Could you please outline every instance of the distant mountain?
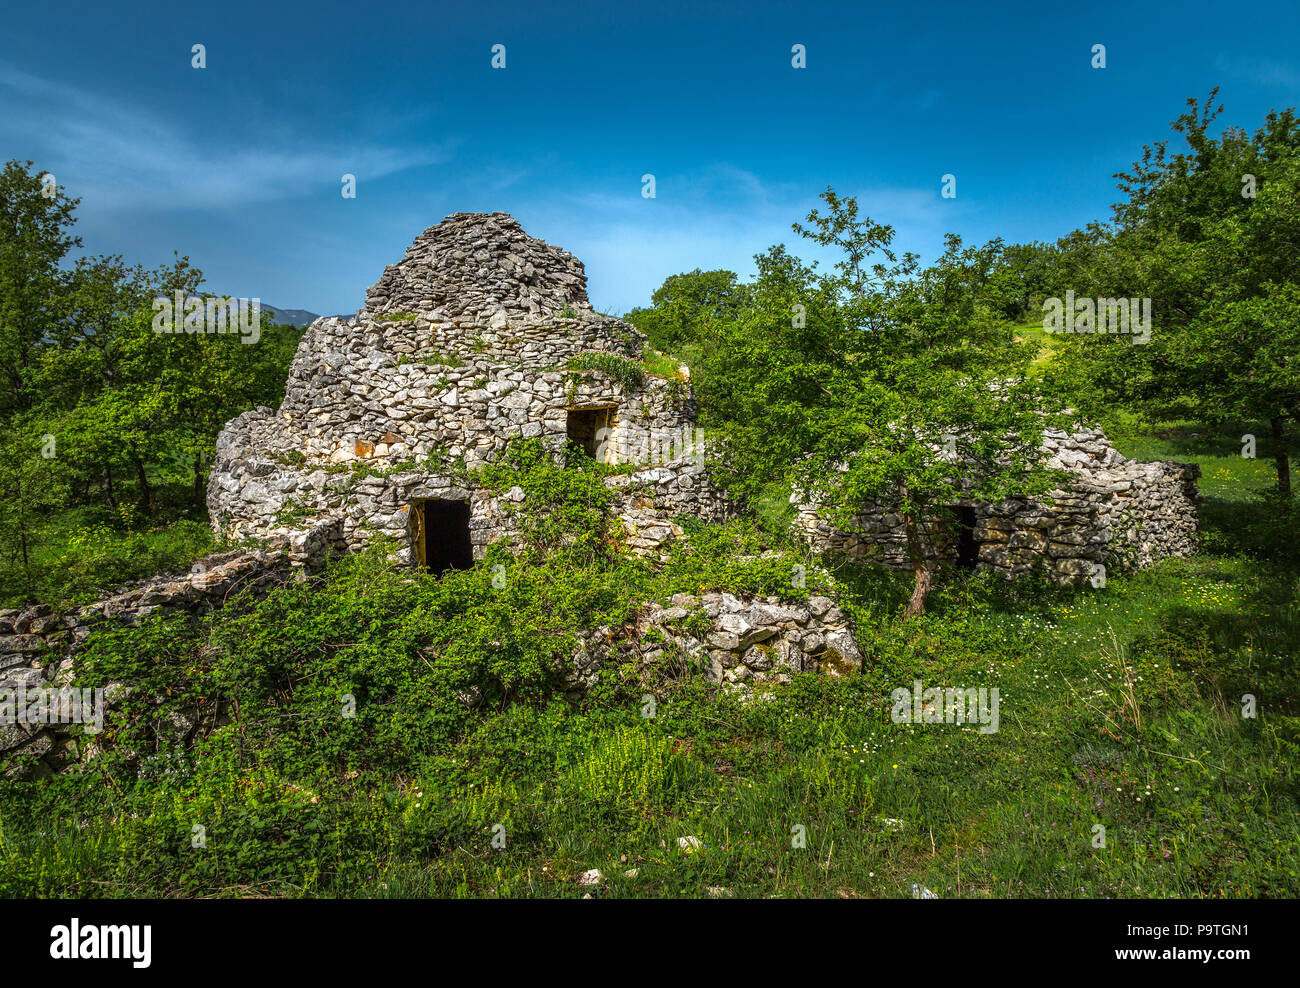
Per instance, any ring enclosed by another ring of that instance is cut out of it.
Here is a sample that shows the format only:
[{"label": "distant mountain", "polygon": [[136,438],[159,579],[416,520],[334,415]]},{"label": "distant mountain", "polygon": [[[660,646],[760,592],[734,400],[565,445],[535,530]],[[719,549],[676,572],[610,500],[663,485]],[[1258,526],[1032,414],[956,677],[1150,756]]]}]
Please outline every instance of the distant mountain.
[{"label": "distant mountain", "polygon": [[274,313],[274,323],[286,323],[298,327],[304,327],[316,319],[318,315],[307,310],[282,308],[263,301],[262,310],[264,314],[271,309]]},{"label": "distant mountain", "polygon": [[[274,321],[278,323],[289,324],[300,328],[308,325],[321,316],[308,310],[298,309],[282,308],[263,301],[262,306],[263,313],[270,309],[275,312]],[[340,318],[349,319],[356,313],[348,313],[337,316]]]}]

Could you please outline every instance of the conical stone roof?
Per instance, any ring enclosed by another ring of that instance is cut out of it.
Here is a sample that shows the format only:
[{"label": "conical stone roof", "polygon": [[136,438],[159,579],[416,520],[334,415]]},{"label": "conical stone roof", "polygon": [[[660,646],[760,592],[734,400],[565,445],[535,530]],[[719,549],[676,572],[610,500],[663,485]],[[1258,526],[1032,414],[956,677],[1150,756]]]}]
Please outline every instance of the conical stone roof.
[{"label": "conical stone roof", "polygon": [[535,322],[558,314],[590,309],[583,264],[569,252],[526,234],[517,220],[504,212],[488,213],[455,213],[419,234],[399,263],[387,267],[378,281],[368,291],[361,317],[400,314],[418,315],[459,325],[498,326],[505,322]]}]

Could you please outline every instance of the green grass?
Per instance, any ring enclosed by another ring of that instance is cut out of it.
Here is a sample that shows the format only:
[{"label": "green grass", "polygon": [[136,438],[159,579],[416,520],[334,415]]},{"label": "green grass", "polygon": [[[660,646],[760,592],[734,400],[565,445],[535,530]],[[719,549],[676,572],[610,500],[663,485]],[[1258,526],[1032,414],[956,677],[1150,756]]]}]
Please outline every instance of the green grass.
[{"label": "green grass", "polygon": [[1052,334],[1047,333],[1041,320],[1033,320],[1025,322],[1013,324],[1008,328],[1018,342],[1031,342],[1039,348],[1039,352],[1031,361],[1029,367],[1030,374],[1040,373],[1053,358],[1056,352],[1056,342]]},{"label": "green grass", "polygon": [[654,350],[646,349],[642,359],[642,364],[648,376],[657,377],[675,381],[684,381],[685,378],[680,369],[680,362],[674,358]]},{"label": "green grass", "polygon": [[599,371],[618,383],[627,394],[637,391],[645,384],[646,370],[642,363],[618,354],[599,351],[584,351],[569,358],[565,365],[566,369],[573,371]]},{"label": "green grass", "polygon": [[16,558],[0,561],[0,608],[20,607],[33,603],[86,603],[96,598],[99,591],[112,590],[125,582],[146,579],[161,571],[184,571],[192,561],[214,549],[213,536],[205,512],[192,507],[188,485],[171,482],[158,470],[149,471],[158,507],[150,517],[133,507],[138,494],[132,482],[118,484],[119,511],[115,514],[99,504],[70,507],[43,520],[34,532],[27,566]]}]

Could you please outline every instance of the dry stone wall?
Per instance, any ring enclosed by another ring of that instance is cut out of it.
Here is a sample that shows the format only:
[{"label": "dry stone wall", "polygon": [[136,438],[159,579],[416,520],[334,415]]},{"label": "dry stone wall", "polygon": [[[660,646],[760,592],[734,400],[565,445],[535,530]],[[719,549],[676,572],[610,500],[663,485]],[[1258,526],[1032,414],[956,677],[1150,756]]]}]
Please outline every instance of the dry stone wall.
[{"label": "dry stone wall", "polygon": [[[196,562],[188,575],[162,576],[120,590],[93,604],[60,610],[44,604],[21,609],[0,610],[0,696],[7,702],[25,694],[49,691],[64,710],[70,709],[76,654],[94,630],[113,620],[132,626],[155,613],[183,612],[199,614],[221,606],[234,594],[243,590],[263,588],[286,578],[290,563],[282,551],[225,552]],[[66,722],[23,724],[17,715],[11,723],[0,723],[0,772],[6,777],[45,776],[63,769],[93,752],[93,735],[83,735],[81,726]],[[109,710],[130,684],[103,683],[105,709]],[[196,716],[180,715],[172,728],[184,738],[194,729]]]},{"label": "dry stone wall", "polygon": [[728,593],[674,594],[667,607],[653,602],[640,610],[634,629],[616,632],[606,628],[590,637],[578,651],[569,685],[579,690],[593,682],[598,671],[612,657],[621,663],[650,664],[668,663],[683,657],[704,671],[709,680],[733,687],[769,682],[786,683],[795,673],[816,672],[839,677],[859,671],[864,661],[846,615],[831,598],[816,594],[803,603],[784,603],[775,597],[737,597]]},{"label": "dry stone wall", "polygon": [[[796,672],[817,672],[840,677],[860,669],[863,659],[846,616],[830,597],[814,595],[805,602],[787,603],[773,597],[739,597],[724,593],[675,594],[666,606],[654,602],[641,608],[631,628],[600,629],[578,644],[564,686],[576,698],[594,682],[603,664],[613,661],[655,666],[675,656],[690,659],[712,681],[734,687],[766,682],[785,683]],[[0,710],[5,701],[47,692],[55,709],[68,710],[81,691],[73,688],[78,652],[93,633],[111,623],[134,626],[152,615],[178,612],[198,615],[224,606],[233,595],[247,589],[259,594],[294,577],[289,557],[283,550],[220,553],[197,562],[189,574],[162,576],[113,592],[94,604],[60,610],[47,605],[0,611]],[[78,767],[99,752],[97,735],[70,721],[22,723],[22,717],[0,723],[0,776],[9,779],[44,777]],[[190,743],[197,731],[225,724],[225,713],[217,704],[176,714],[158,729],[182,743]],[[102,716],[109,719],[117,703],[133,688],[130,683],[104,682]]]},{"label": "dry stone wall", "polygon": [[[1016,577],[1041,566],[1056,581],[1069,582],[1093,575],[1095,563],[1108,568],[1143,568],[1162,558],[1191,555],[1196,547],[1199,466],[1168,462],[1140,462],[1127,459],[1113,448],[1100,428],[1082,428],[1071,433],[1055,429],[1044,431],[1046,465],[1073,474],[1069,485],[1052,492],[1052,505],[1021,497],[996,504],[968,502],[974,513],[973,539],[977,547],[977,567]],[[814,504],[798,503],[796,521],[816,549],[896,567],[910,566],[901,517],[886,510],[866,511],[843,529],[828,523]],[[958,557],[958,538],[955,532],[936,527],[929,530],[932,555],[950,562]]]}]

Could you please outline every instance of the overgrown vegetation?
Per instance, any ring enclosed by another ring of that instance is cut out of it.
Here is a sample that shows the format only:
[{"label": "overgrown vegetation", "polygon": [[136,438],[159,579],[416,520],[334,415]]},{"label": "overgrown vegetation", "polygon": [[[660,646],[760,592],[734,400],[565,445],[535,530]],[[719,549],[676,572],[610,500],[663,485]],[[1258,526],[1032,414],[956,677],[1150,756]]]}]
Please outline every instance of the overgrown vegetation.
[{"label": "overgrown vegetation", "polygon": [[584,351],[569,358],[565,365],[567,369],[577,371],[599,371],[607,375],[619,385],[625,393],[634,393],[644,387],[646,376],[646,369],[642,363],[618,354],[601,351]]},{"label": "overgrown vegetation", "polygon": [[[150,566],[185,562],[184,556],[201,546],[193,533],[206,524],[205,489],[218,429],[231,418],[258,405],[278,405],[301,330],[285,325],[262,324],[256,345],[247,345],[239,333],[192,332],[158,333],[153,328],[156,298],[201,297],[202,273],[184,257],[150,272],[114,256],[81,257],[70,269],[60,264],[80,239],[72,235],[77,202],[59,189],[54,197],[44,195],[39,173],[30,162],[9,161],[0,172],[0,602],[0,606],[40,600],[63,586],[75,594],[147,574]],[[176,534],[162,530],[176,519],[185,521]]]},{"label": "overgrown vegetation", "polygon": [[[631,601],[715,589],[799,598],[833,587],[811,564],[806,588],[791,587],[791,566],[813,561],[754,524],[691,525],[660,573],[619,550],[598,463],[560,470],[526,443],[481,479],[497,488],[523,487],[526,535],[519,558],[495,548],[483,565],[437,578],[391,570],[377,552],[338,560],[327,573],[194,622],[172,617],[91,638],[83,681],[129,681],[136,687],[100,739],[105,751],[80,774],[9,786],[0,800],[0,893],[25,895],[702,896],[905,896],[916,882],[949,897],[1293,896],[1300,887],[1300,822],[1295,801],[1300,614],[1295,607],[1296,570],[1249,546],[1110,580],[1104,591],[1061,589],[949,574],[925,615],[904,625],[896,620],[909,595],[907,576],[839,565],[833,591],[852,613],[868,663],[861,675],[839,680],[810,675],[745,694],[709,686],[685,661],[607,667],[581,700],[562,697],[572,646],[588,630],[625,624]],[[928,685],[977,684],[1001,689],[1001,730],[987,736],[971,725],[896,725],[888,719],[889,691],[919,678]],[[1243,691],[1260,698],[1259,718],[1238,716]],[[591,867],[606,877],[595,890],[575,883]],[[1093,847],[1095,825],[1107,827],[1106,848]],[[805,827],[807,847],[791,846],[795,826]]]}]

